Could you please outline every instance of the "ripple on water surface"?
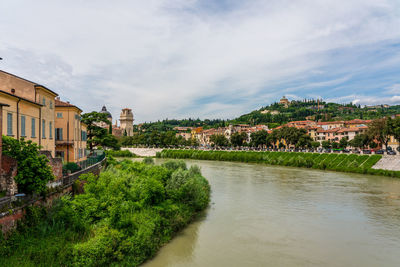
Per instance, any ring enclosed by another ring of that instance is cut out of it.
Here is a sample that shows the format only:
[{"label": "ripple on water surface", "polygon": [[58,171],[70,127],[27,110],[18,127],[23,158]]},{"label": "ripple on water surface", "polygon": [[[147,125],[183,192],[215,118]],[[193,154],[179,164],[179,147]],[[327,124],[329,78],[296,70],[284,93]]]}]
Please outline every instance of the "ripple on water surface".
[{"label": "ripple on water surface", "polygon": [[197,161],[189,160],[188,164],[198,164],[202,169],[202,173],[210,182],[212,189],[212,204],[203,217],[199,219],[184,230],[158,253],[155,258],[148,262],[143,266],[326,266],[400,266],[400,179],[284,167],[272,167],[259,164],[247,164],[227,162]]}]

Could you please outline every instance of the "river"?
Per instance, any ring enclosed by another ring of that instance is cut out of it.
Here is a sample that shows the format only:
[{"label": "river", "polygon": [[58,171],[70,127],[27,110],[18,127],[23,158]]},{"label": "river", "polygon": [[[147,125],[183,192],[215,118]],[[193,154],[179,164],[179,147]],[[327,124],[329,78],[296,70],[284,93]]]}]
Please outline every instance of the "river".
[{"label": "river", "polygon": [[143,265],[147,267],[186,266],[333,266],[400,266],[400,179],[285,167],[267,166],[256,164],[187,160],[189,165],[196,164],[201,167],[203,175],[209,180],[212,190],[211,205],[204,215],[190,225],[162,248],[154,258]]}]

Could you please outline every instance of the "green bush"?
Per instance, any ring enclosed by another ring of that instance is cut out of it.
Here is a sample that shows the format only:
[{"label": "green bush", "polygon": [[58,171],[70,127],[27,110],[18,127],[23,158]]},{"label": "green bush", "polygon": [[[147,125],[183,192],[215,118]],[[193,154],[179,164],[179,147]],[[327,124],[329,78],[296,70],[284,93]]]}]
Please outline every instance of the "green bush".
[{"label": "green bush", "polygon": [[154,163],[154,159],[150,157],[145,157],[142,162],[146,164],[148,164],[153,165]]},{"label": "green bush", "polygon": [[121,157],[137,157],[137,155],[133,153],[128,150],[105,150],[106,156]]},{"label": "green bush", "polygon": [[16,160],[18,164],[18,173],[14,179],[18,186],[19,192],[30,193],[45,193],[47,190],[47,183],[54,179],[54,175],[46,157],[46,156],[40,154],[39,146],[31,141],[30,140],[26,141],[22,138],[18,140],[7,136],[3,136],[3,144],[2,151],[4,155],[8,155]]},{"label": "green bush", "polygon": [[63,165],[63,170],[64,172],[69,171],[72,173],[76,172],[80,170],[81,170],[80,166],[77,164],[73,162],[69,162]]},{"label": "green bush", "polygon": [[175,233],[190,222],[199,212],[208,206],[210,193],[210,188],[206,179],[201,176],[200,169],[194,165],[188,170],[182,161],[165,163],[164,166],[155,166],[129,160],[125,160],[111,165],[97,177],[93,175],[82,175],[81,179],[87,181],[84,186],[85,192],[72,198],[67,196],[60,199],[48,210],[37,207],[29,207],[24,220],[20,221],[18,228],[9,238],[0,240],[0,266],[111,266],[137,266],[155,254],[160,247],[171,239]]}]

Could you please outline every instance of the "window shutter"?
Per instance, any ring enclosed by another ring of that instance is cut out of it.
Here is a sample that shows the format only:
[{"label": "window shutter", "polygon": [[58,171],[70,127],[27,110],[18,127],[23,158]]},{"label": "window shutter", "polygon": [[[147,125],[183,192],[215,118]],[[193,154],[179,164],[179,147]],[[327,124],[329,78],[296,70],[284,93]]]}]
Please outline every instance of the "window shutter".
[{"label": "window shutter", "polygon": [[22,137],[26,136],[25,127],[25,116],[21,116],[21,136],[24,136]]},{"label": "window shutter", "polygon": [[35,126],[35,118],[32,118],[31,123],[32,124],[31,127],[31,137],[36,137],[35,134],[36,133],[35,128],[36,124]]},{"label": "window shutter", "polygon": [[12,135],[12,113],[7,113],[7,135]]}]

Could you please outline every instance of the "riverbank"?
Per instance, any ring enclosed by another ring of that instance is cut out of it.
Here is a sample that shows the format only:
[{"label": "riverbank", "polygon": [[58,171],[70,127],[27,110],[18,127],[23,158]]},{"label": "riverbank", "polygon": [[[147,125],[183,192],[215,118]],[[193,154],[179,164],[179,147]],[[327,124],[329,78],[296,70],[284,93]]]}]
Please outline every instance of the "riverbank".
[{"label": "riverbank", "polygon": [[63,197],[48,210],[44,208],[32,206],[26,209],[26,215],[17,228],[7,239],[0,239],[0,266],[136,266],[154,255],[162,245],[169,241],[175,234],[188,224],[203,210],[209,205],[210,189],[208,182],[201,174],[199,168],[195,167],[187,169],[184,162],[176,161],[169,161],[160,166],[127,160],[116,162],[110,160],[111,166],[97,177],[93,175],[87,175],[79,177],[85,181],[84,193],[73,197]]},{"label": "riverbank", "polygon": [[371,168],[383,157],[380,155],[368,155],[346,154],[338,154],[334,153],[330,154],[318,153],[288,152],[267,152],[239,151],[213,151],[191,150],[174,150],[166,149],[161,152],[157,153],[157,157],[164,158],[187,159],[213,160],[222,161],[248,162],[251,163],[262,163],[272,165],[276,165],[298,167],[347,172],[377,175],[381,175],[395,177],[400,177],[400,171],[377,169]]},{"label": "riverbank", "polygon": [[134,148],[124,147],[120,149],[123,151],[129,151],[134,154],[140,157],[155,157],[157,152],[160,152],[164,149],[160,148]]}]

